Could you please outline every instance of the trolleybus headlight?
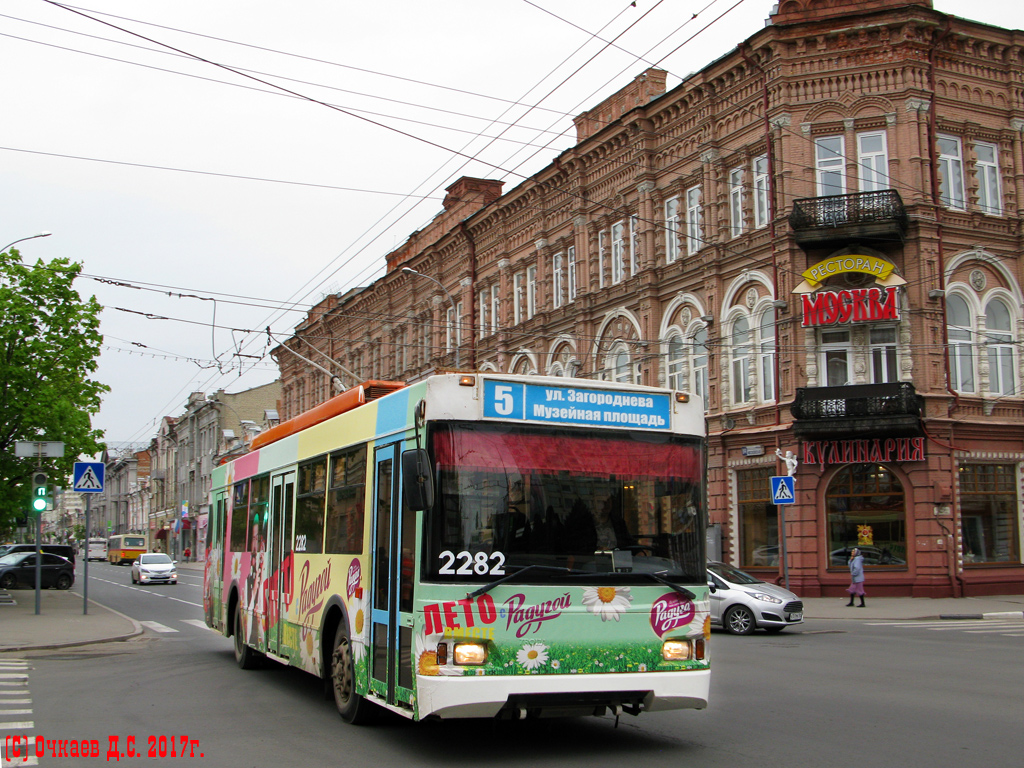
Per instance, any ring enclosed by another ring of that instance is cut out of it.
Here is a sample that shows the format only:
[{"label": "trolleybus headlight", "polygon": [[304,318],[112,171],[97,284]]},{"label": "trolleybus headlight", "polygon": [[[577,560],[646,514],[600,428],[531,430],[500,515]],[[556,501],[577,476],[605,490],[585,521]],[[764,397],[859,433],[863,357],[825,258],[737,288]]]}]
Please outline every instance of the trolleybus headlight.
[{"label": "trolleybus headlight", "polygon": [[485,663],[487,658],[487,650],[486,645],[478,643],[457,643],[454,647],[454,663],[457,665],[481,665]]},{"label": "trolleybus headlight", "polygon": [[689,641],[683,640],[668,640],[663,643],[662,652],[663,659],[667,661],[686,660],[691,658],[692,649]]},{"label": "trolleybus headlight", "polygon": [[464,375],[459,378],[459,386],[465,386],[469,387],[475,385],[475,376]]}]

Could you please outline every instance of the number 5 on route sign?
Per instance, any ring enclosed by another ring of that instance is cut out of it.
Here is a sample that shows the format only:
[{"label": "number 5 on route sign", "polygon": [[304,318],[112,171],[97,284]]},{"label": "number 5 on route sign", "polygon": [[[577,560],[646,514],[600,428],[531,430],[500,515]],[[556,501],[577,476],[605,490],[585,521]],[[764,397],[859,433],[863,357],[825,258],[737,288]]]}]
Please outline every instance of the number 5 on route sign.
[{"label": "number 5 on route sign", "polygon": [[770,479],[770,487],[772,503],[776,505],[791,504],[795,504],[795,478],[790,476],[772,476]]}]

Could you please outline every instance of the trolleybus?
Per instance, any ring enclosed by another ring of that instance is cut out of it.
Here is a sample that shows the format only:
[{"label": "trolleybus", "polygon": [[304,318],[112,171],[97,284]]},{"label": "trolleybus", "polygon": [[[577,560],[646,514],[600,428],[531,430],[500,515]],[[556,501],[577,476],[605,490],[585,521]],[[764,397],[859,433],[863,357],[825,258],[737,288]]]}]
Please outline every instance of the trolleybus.
[{"label": "trolleybus", "polygon": [[321,676],[344,721],[361,722],[380,706],[414,719],[595,714],[706,707],[710,683],[708,587],[705,574],[704,411],[698,399],[670,390],[562,378],[480,374],[437,374],[416,383],[368,382],[258,436],[249,453],[214,470],[204,590],[205,623],[234,640],[235,659],[245,669],[269,659]]}]

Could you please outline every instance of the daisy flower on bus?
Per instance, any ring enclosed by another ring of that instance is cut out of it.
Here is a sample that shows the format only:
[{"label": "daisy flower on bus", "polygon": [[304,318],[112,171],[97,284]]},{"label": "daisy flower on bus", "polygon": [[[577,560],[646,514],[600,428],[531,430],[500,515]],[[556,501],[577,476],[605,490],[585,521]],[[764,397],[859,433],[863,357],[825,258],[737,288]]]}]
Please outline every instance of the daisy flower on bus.
[{"label": "daisy flower on bus", "polygon": [[351,635],[351,646],[354,661],[360,661],[366,654],[367,627],[365,602],[363,598],[353,597],[349,605],[349,615]]},{"label": "daisy flower on bus", "polygon": [[632,600],[629,587],[585,587],[582,602],[590,612],[600,616],[603,622],[610,619],[620,621],[620,615],[628,609]]},{"label": "daisy flower on bus", "polygon": [[548,648],[544,644],[538,643],[524,645],[525,646],[517,652],[516,661],[527,670],[534,670],[547,663],[548,659]]}]

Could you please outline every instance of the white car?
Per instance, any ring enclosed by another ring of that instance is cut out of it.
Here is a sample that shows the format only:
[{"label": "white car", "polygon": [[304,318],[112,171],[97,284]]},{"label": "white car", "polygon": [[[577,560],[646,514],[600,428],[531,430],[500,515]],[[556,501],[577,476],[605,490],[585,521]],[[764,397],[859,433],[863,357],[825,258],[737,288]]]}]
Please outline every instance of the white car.
[{"label": "white car", "polygon": [[708,584],[712,591],[710,597],[712,624],[721,626],[730,633],[743,635],[750,634],[758,627],[771,632],[778,632],[788,626],[803,623],[803,603],[796,594],[779,586],[762,581],[747,573],[721,562],[708,562],[707,567]]},{"label": "white car", "polygon": [[132,583],[164,583],[177,584],[176,561],[172,561],[165,553],[143,553],[132,564],[131,569]]}]

